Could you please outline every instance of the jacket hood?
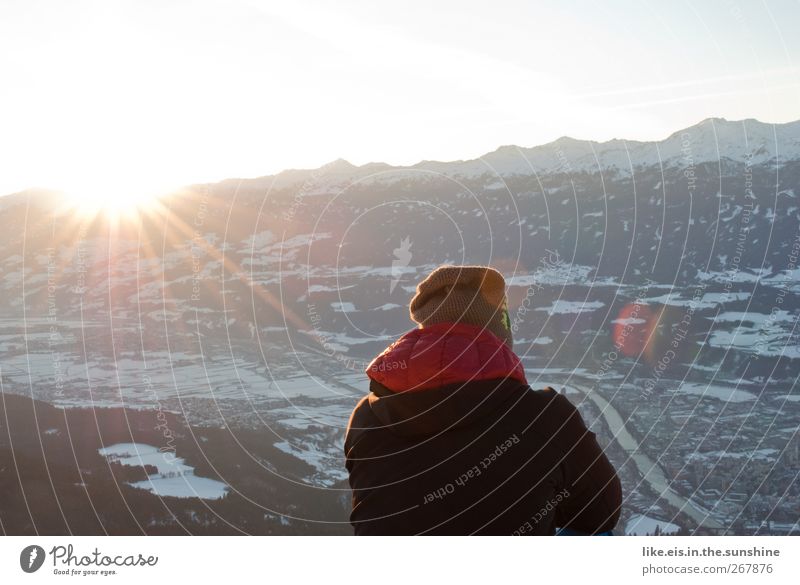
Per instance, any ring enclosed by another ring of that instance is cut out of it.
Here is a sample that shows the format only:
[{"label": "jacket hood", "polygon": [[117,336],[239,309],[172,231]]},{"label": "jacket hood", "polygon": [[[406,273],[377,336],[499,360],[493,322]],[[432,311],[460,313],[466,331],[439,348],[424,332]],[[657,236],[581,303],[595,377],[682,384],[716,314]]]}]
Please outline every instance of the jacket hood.
[{"label": "jacket hood", "polygon": [[428,435],[468,425],[497,411],[513,397],[524,391],[529,390],[522,365],[519,359],[500,338],[483,328],[463,323],[440,323],[407,332],[372,361],[366,371],[371,380],[368,401],[371,410],[392,433],[404,436]]},{"label": "jacket hood", "polygon": [[368,377],[394,392],[416,392],[458,383],[510,377],[526,384],[523,366],[518,357],[501,339],[487,329],[465,323],[444,322],[409,331],[388,347],[370,363],[366,370]]}]

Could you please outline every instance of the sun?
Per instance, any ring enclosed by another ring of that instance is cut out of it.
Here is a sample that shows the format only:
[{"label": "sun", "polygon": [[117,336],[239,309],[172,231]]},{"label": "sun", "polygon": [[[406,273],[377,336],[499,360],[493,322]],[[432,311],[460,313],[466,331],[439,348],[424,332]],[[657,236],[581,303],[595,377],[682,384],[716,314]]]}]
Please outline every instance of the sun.
[{"label": "sun", "polygon": [[150,212],[159,206],[159,201],[165,192],[138,185],[116,185],[111,182],[101,185],[85,184],[65,190],[64,194],[65,206],[71,211],[82,216],[95,216],[102,215],[109,219],[133,219],[144,213]]}]

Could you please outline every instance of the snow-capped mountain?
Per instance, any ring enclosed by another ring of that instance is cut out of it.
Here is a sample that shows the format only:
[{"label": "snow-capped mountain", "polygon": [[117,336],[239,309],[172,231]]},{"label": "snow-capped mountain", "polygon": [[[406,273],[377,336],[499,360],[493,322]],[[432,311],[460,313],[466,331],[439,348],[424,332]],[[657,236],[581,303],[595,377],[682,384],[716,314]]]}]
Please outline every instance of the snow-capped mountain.
[{"label": "snow-capped mountain", "polygon": [[[641,169],[655,166],[669,168],[685,166],[689,161],[695,164],[729,162],[756,165],[772,164],[777,167],[800,158],[800,120],[782,124],[769,124],[752,119],[729,121],[723,118],[709,118],[695,125],[679,131],[660,141],[639,141],[618,139],[602,142],[564,137],[550,143],[533,147],[503,146],[476,159],[450,162],[426,161],[407,167],[398,167],[380,163],[371,163],[358,167],[341,158],[315,170],[291,170],[272,176],[242,181],[242,185],[273,189],[287,187],[310,180],[332,184],[365,181],[388,181],[405,179],[411,174],[433,173],[456,178],[475,178],[487,175],[503,177],[528,176],[539,174],[593,172],[614,172],[630,175]],[[227,182],[239,185],[239,179]]]}]

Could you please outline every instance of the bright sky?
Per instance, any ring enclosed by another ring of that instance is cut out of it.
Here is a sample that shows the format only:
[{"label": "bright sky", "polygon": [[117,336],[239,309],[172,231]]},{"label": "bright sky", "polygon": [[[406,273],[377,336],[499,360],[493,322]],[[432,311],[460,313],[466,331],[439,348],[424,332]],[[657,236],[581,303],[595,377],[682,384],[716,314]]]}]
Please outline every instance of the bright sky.
[{"label": "bright sky", "polygon": [[587,139],[658,139],[709,116],[780,122],[800,119],[800,2],[691,1],[533,2],[403,1],[278,2],[195,0],[112,1],[4,0],[0,6],[0,194],[35,186],[81,191],[160,190],[194,182],[270,174],[286,168],[311,168],[341,157],[357,164],[376,161],[410,165],[423,159],[473,158],[504,144],[537,145],[564,135]]}]

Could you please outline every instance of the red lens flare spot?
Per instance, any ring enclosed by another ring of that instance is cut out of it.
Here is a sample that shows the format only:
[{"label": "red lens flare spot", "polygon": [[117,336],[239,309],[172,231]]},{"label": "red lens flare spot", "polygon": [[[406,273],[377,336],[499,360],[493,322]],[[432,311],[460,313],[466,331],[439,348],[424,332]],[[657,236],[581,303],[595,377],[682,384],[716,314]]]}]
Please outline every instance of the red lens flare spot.
[{"label": "red lens flare spot", "polygon": [[626,356],[636,356],[644,350],[650,337],[652,330],[656,323],[656,317],[653,311],[646,305],[633,303],[627,305],[621,309],[617,317],[613,322],[614,326],[613,333],[613,342],[619,352]]}]

